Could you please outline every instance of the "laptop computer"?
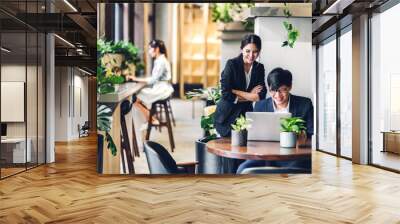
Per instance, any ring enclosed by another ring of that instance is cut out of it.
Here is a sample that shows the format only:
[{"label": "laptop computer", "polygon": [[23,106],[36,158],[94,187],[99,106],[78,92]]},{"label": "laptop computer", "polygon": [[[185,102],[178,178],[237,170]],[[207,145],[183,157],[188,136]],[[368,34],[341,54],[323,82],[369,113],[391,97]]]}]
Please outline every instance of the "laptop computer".
[{"label": "laptop computer", "polygon": [[259,141],[280,141],[280,119],[283,118],[291,117],[291,113],[285,113],[263,112],[247,112],[245,117],[252,120],[251,127],[248,131],[248,140]]}]

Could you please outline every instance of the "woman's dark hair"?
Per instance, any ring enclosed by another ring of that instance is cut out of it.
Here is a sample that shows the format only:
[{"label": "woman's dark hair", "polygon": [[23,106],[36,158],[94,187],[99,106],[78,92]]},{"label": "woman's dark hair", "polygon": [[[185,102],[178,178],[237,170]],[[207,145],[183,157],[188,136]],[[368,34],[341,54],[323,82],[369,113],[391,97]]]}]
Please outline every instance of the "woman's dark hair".
[{"label": "woman's dark hair", "polygon": [[281,86],[285,85],[289,87],[293,86],[292,85],[292,73],[288,70],[283,69],[279,67],[274,69],[268,74],[267,81],[267,83],[269,87],[272,91],[274,91],[278,90]]},{"label": "woman's dark hair", "polygon": [[249,35],[245,35],[241,42],[240,50],[241,49],[242,49],[248,44],[255,44],[259,52],[261,49],[261,39],[258,35],[252,34],[247,34]]},{"label": "woman's dark hair", "polygon": [[165,55],[166,58],[167,56],[167,52],[166,47],[164,41],[155,39],[156,40],[152,40],[149,44],[150,47],[153,48],[159,48],[160,53]]}]

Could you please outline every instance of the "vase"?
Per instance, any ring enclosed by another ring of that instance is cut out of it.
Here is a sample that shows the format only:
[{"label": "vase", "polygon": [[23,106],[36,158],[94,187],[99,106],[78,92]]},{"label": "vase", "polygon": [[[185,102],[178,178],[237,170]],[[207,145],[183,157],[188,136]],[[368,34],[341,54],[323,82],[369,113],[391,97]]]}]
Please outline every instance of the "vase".
[{"label": "vase", "polygon": [[296,142],[297,138],[295,133],[293,132],[281,132],[280,135],[280,145],[281,147],[290,148],[294,148],[296,146]]},{"label": "vase", "polygon": [[231,135],[231,145],[234,146],[247,146],[247,130],[243,130],[239,131],[232,130]]}]

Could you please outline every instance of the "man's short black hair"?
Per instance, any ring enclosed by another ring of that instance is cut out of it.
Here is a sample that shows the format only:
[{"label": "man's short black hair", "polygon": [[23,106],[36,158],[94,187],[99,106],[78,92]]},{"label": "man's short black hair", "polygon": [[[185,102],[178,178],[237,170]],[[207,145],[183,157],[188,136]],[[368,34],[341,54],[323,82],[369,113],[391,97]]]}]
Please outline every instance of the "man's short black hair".
[{"label": "man's short black hair", "polygon": [[289,87],[293,86],[292,85],[292,75],[290,71],[288,70],[283,69],[279,67],[274,69],[268,74],[267,81],[267,83],[270,89],[274,91],[278,90],[281,86],[285,85]]}]

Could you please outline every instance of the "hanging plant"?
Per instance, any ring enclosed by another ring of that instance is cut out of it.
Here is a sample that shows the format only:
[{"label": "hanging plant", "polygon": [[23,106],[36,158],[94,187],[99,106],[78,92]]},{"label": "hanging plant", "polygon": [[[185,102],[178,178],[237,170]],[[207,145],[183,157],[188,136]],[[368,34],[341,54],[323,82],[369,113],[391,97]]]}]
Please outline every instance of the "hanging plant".
[{"label": "hanging plant", "polygon": [[105,132],[105,139],[107,143],[107,147],[110,151],[113,156],[116,156],[117,152],[117,149],[112,137],[109,133],[111,129],[112,121],[112,112],[111,108],[107,107],[108,106],[104,105],[97,104],[97,130]]},{"label": "hanging plant", "polygon": [[290,23],[289,19],[292,15],[288,7],[287,3],[284,3],[285,7],[283,11],[285,16],[286,16],[287,20],[283,22],[283,25],[285,29],[287,32],[287,40],[284,41],[281,46],[284,47],[288,46],[291,48],[293,48],[295,43],[297,40],[300,34],[298,30],[294,27],[292,23]]}]

